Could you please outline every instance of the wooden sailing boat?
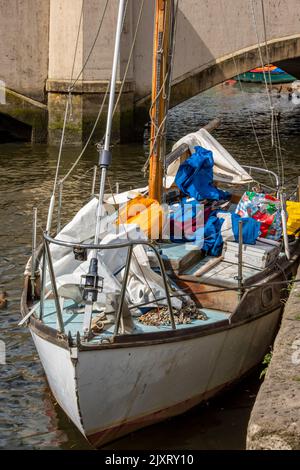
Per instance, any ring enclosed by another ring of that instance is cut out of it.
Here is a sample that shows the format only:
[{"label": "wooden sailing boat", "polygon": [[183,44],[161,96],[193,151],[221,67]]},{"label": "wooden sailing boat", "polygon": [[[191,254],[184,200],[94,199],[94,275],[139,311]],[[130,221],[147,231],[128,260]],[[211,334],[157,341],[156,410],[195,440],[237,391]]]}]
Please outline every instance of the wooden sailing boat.
[{"label": "wooden sailing boat", "polygon": [[[112,238],[103,227],[103,217],[105,178],[110,161],[110,137],[116,70],[125,1],[120,0],[105,147],[100,158],[102,176],[98,199],[93,200],[79,212],[75,219],[53,239],[50,234],[54,201],[52,197],[42,248],[35,250],[25,273],[25,285],[21,302],[22,324],[27,323],[45,371],[52,392],[60,406],[86,438],[95,446],[100,446],[129,432],[158,421],[181,413],[215,394],[240,378],[261,361],[276,332],[282,307],[282,290],[276,283],[290,278],[295,273],[299,259],[298,241],[289,244],[286,237],[285,252],[279,250],[271,263],[254,268],[242,262],[242,250],[247,248],[240,238],[238,260],[232,262],[222,258],[202,257],[200,250],[187,251],[184,244],[171,243],[159,245],[144,237],[131,238],[130,226],[124,230],[126,237]],[[191,154],[187,143],[180,144],[164,161],[164,128],[167,109],[170,62],[169,45],[172,40],[172,22],[174,7],[172,0],[156,0],[152,120],[149,191],[149,198],[159,203],[163,200],[164,168],[175,168]],[[147,309],[153,312],[153,303],[158,314],[161,309],[167,310],[168,322],[149,324],[139,321]],[[179,321],[180,314],[193,305],[196,315],[189,317],[187,322]],[[193,303],[182,303],[182,312],[175,304],[177,294]],[[142,302],[132,298],[138,283],[138,293],[145,292]],[[122,197],[114,194],[113,201],[115,207]],[[69,235],[75,229],[78,238],[74,240]],[[153,269],[149,260],[150,255],[156,259]],[[113,285],[117,293],[112,299]]]}]

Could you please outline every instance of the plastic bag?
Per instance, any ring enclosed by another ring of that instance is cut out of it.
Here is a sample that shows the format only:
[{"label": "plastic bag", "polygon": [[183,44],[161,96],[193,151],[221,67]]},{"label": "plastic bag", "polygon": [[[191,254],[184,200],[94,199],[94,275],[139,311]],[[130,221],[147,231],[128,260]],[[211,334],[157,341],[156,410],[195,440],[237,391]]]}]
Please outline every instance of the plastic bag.
[{"label": "plastic bag", "polygon": [[[300,202],[288,201],[287,200],[286,204],[288,215],[287,227],[287,231],[288,235],[295,233],[300,227]],[[296,235],[300,237],[300,234]]]},{"label": "plastic bag", "polygon": [[258,193],[247,191],[242,197],[236,209],[236,213],[241,217],[250,217],[260,222],[261,237],[275,240],[279,240],[282,236],[282,225],[280,207],[280,201],[274,197],[270,195],[262,193]]},{"label": "plastic bag", "polygon": [[118,224],[137,224],[147,237],[149,239],[158,239],[161,237],[162,229],[164,225],[164,220],[166,215],[163,207],[154,199],[138,196],[124,205],[119,212]]}]

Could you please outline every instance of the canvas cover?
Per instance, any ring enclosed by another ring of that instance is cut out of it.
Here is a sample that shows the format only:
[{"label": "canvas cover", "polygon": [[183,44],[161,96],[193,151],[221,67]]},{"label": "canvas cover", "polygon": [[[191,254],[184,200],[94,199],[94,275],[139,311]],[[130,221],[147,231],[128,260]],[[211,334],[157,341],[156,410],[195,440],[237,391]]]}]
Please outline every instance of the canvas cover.
[{"label": "canvas cover", "polygon": [[230,198],[230,193],[218,189],[213,183],[213,174],[214,160],[212,152],[200,146],[195,146],[195,150],[193,154],[180,165],[176,175],[175,182],[178,188],[185,194],[197,200],[198,201],[207,199],[210,200],[226,200]]},{"label": "canvas cover", "polygon": [[[224,182],[232,184],[245,184],[253,181],[253,179],[230,154],[211,134],[204,129],[201,129],[195,133],[191,133],[185,136],[174,145],[172,150],[174,150],[184,143],[188,145],[191,153],[194,153],[195,146],[200,146],[213,152],[214,164],[213,172],[215,181]],[[179,157],[178,159],[171,163],[167,169],[167,173],[165,185],[167,188],[171,187],[174,182],[175,178],[181,162]]]},{"label": "canvas cover", "polygon": [[[134,305],[147,302],[152,302],[156,305],[155,299],[160,299],[166,297],[162,277],[151,269],[145,248],[141,245],[135,246],[129,275],[126,300],[130,304]],[[82,276],[88,273],[90,261],[92,254],[90,250],[87,261],[77,261],[74,256],[73,249],[52,244],[50,247],[59,295],[66,298],[70,298],[79,303],[83,303],[81,287]],[[104,310],[112,298],[120,294],[122,282],[126,264],[127,248],[115,247],[117,249],[99,250],[97,254],[98,260],[98,275],[103,278],[103,292],[99,293],[94,308],[100,310]],[[94,237],[97,205],[98,201],[95,197],[89,203],[82,207],[72,220],[61,231],[56,238],[60,240],[79,243],[92,243]],[[112,214],[104,215],[101,227],[101,245],[121,243],[130,240],[145,240],[146,236],[136,224],[123,224],[118,226],[115,222],[118,214],[115,210]],[[178,298],[172,298],[172,304],[174,308],[181,308],[183,302]],[[48,273],[46,284],[47,289],[52,287]],[[163,300],[159,304],[165,305],[167,301]]]}]

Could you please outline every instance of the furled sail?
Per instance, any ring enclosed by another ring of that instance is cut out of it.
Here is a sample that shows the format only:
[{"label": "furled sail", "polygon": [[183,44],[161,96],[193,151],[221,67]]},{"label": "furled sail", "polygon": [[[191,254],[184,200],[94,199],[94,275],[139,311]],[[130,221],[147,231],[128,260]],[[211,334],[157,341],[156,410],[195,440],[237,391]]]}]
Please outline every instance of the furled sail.
[{"label": "furled sail", "polygon": [[[174,150],[184,143],[188,145],[191,153],[194,153],[194,146],[201,146],[208,150],[212,151],[214,160],[214,180],[217,181],[233,184],[245,184],[253,181],[253,179],[230,154],[207,130],[202,128],[198,131],[185,136],[174,145],[172,150]],[[167,169],[165,185],[167,188],[171,187],[174,182],[181,161],[180,157],[170,164]]]}]

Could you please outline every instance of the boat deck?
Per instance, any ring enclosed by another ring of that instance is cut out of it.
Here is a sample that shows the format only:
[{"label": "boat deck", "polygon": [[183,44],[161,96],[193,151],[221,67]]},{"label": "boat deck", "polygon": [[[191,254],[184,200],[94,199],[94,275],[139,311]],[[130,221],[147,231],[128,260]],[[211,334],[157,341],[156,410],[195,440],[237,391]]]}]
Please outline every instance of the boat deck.
[{"label": "boat deck", "polygon": [[[230,282],[233,286],[237,286],[238,284],[237,278],[238,274],[238,264],[234,264],[230,262],[224,261],[223,260],[208,270],[202,275],[197,278],[199,282],[219,281],[220,282],[226,280],[226,285]],[[183,272],[184,275],[194,276],[197,271],[201,268],[205,266],[210,259],[215,259],[212,257],[207,257],[197,263],[192,267]],[[243,265],[243,277],[244,281],[248,279],[262,271],[262,269],[247,266]]]},{"label": "boat deck", "polygon": [[[82,306],[77,304],[72,300],[66,300],[64,301],[63,316],[64,325],[66,334],[70,333],[75,339],[77,332],[82,333],[83,319],[84,315]],[[206,326],[209,324],[216,324],[225,320],[229,320],[229,314],[224,312],[205,308],[201,308],[201,311],[205,313],[208,319],[204,320],[191,320],[191,323],[175,325],[177,329],[183,329],[198,326]],[[55,301],[52,299],[47,299],[44,304],[44,315],[43,320],[44,324],[54,329],[58,329]],[[145,325],[138,321],[138,317],[134,317],[133,319],[136,329],[133,333],[149,333],[167,331],[171,329],[170,325],[151,326]],[[103,337],[113,336],[114,326],[113,324],[110,328],[106,329],[98,335],[96,335],[93,341],[98,341]],[[93,319],[99,312],[95,311],[93,314]],[[148,310],[141,310],[141,314]]]}]

